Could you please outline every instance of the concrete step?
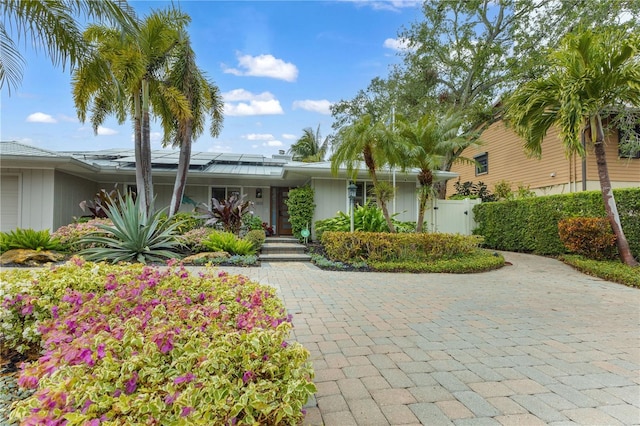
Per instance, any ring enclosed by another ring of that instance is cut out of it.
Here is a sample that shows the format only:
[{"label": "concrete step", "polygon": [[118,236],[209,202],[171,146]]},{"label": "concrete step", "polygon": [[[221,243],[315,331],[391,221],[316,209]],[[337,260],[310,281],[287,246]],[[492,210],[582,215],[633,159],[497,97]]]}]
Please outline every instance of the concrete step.
[{"label": "concrete step", "polygon": [[259,254],[259,260],[263,262],[293,262],[291,261],[300,262],[309,262],[311,258],[308,254],[288,254]]},{"label": "concrete step", "polygon": [[294,243],[264,243],[262,247],[262,253],[266,254],[287,253],[304,253],[306,248],[305,246],[300,244]]},{"label": "concrete step", "polygon": [[265,243],[299,243],[298,239],[294,237],[290,236],[281,236],[277,237],[266,237],[266,239]]}]

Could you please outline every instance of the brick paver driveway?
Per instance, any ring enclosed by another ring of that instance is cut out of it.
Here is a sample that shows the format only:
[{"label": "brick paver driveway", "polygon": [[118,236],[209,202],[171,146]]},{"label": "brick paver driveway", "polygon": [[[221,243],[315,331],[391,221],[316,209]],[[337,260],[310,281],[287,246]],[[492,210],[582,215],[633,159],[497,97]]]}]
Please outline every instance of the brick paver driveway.
[{"label": "brick paver driveway", "polygon": [[258,281],[277,287],[290,313],[294,316],[295,338],[310,350],[316,374],[317,395],[309,405],[305,424],[351,425],[423,424],[428,425],[565,425],[574,424],[619,425],[640,424],[640,291],[580,274],[556,260],[522,254],[504,253],[513,265],[489,273],[466,275],[432,274],[358,273],[321,271],[311,265],[294,263],[264,265],[260,268],[228,268],[229,272],[245,274]]}]

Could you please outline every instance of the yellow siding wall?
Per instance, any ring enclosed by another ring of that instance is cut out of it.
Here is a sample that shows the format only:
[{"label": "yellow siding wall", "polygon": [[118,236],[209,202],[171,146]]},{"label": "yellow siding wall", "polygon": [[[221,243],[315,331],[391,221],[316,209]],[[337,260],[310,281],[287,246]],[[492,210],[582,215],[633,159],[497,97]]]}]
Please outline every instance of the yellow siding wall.
[{"label": "yellow siding wall", "polygon": [[[491,125],[481,136],[482,143],[478,146],[467,148],[463,153],[463,157],[471,158],[484,152],[488,152],[488,173],[475,176],[475,165],[465,164],[453,164],[451,171],[459,173],[461,182],[470,181],[476,182],[482,181],[493,191],[495,183],[505,180],[511,183],[514,190],[520,185],[528,186],[540,193],[576,192],[582,190],[582,159],[574,155],[567,159],[559,137],[558,128],[552,128],[542,142],[542,158],[528,158],[525,153],[523,141],[500,121]],[[608,167],[613,187],[634,186],[640,185],[640,159],[618,159],[617,134],[607,135],[607,144],[606,148]],[[587,173],[588,189],[599,189],[597,169],[594,156],[591,151],[587,156]],[[453,180],[448,182],[447,195],[451,195],[455,192]]]}]

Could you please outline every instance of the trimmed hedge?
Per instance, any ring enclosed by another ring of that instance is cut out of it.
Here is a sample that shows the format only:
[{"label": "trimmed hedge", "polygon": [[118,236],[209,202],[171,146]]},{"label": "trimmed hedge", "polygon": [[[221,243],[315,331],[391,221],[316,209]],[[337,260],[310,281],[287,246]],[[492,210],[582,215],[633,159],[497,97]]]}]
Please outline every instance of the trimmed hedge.
[{"label": "trimmed hedge", "polygon": [[[473,233],[484,237],[484,246],[495,249],[519,252],[532,252],[537,254],[552,255],[564,254],[566,250],[558,234],[558,222],[562,219],[573,217],[606,217],[604,206],[600,190],[576,193],[480,204],[474,207],[475,220],[479,225]],[[614,194],[624,232],[635,257],[640,257],[640,188],[614,189]]]},{"label": "trimmed hedge", "polygon": [[362,232],[337,232],[327,231],[322,234],[321,241],[328,257],[334,261],[349,262],[364,260],[368,262],[375,261],[393,261],[397,260],[410,261],[432,261],[438,259],[445,259],[473,253],[482,241],[480,236],[465,236],[457,234],[432,233],[406,234]]}]

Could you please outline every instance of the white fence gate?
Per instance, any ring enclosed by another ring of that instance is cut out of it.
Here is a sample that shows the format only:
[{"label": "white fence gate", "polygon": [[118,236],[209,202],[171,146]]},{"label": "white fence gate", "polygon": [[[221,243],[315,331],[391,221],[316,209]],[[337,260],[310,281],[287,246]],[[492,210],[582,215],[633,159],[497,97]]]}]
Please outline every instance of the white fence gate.
[{"label": "white fence gate", "polygon": [[426,214],[429,232],[452,233],[457,233],[470,236],[477,225],[474,219],[473,210],[474,206],[481,203],[481,199],[467,199],[462,200],[443,200],[433,199],[428,206],[430,214]]}]

